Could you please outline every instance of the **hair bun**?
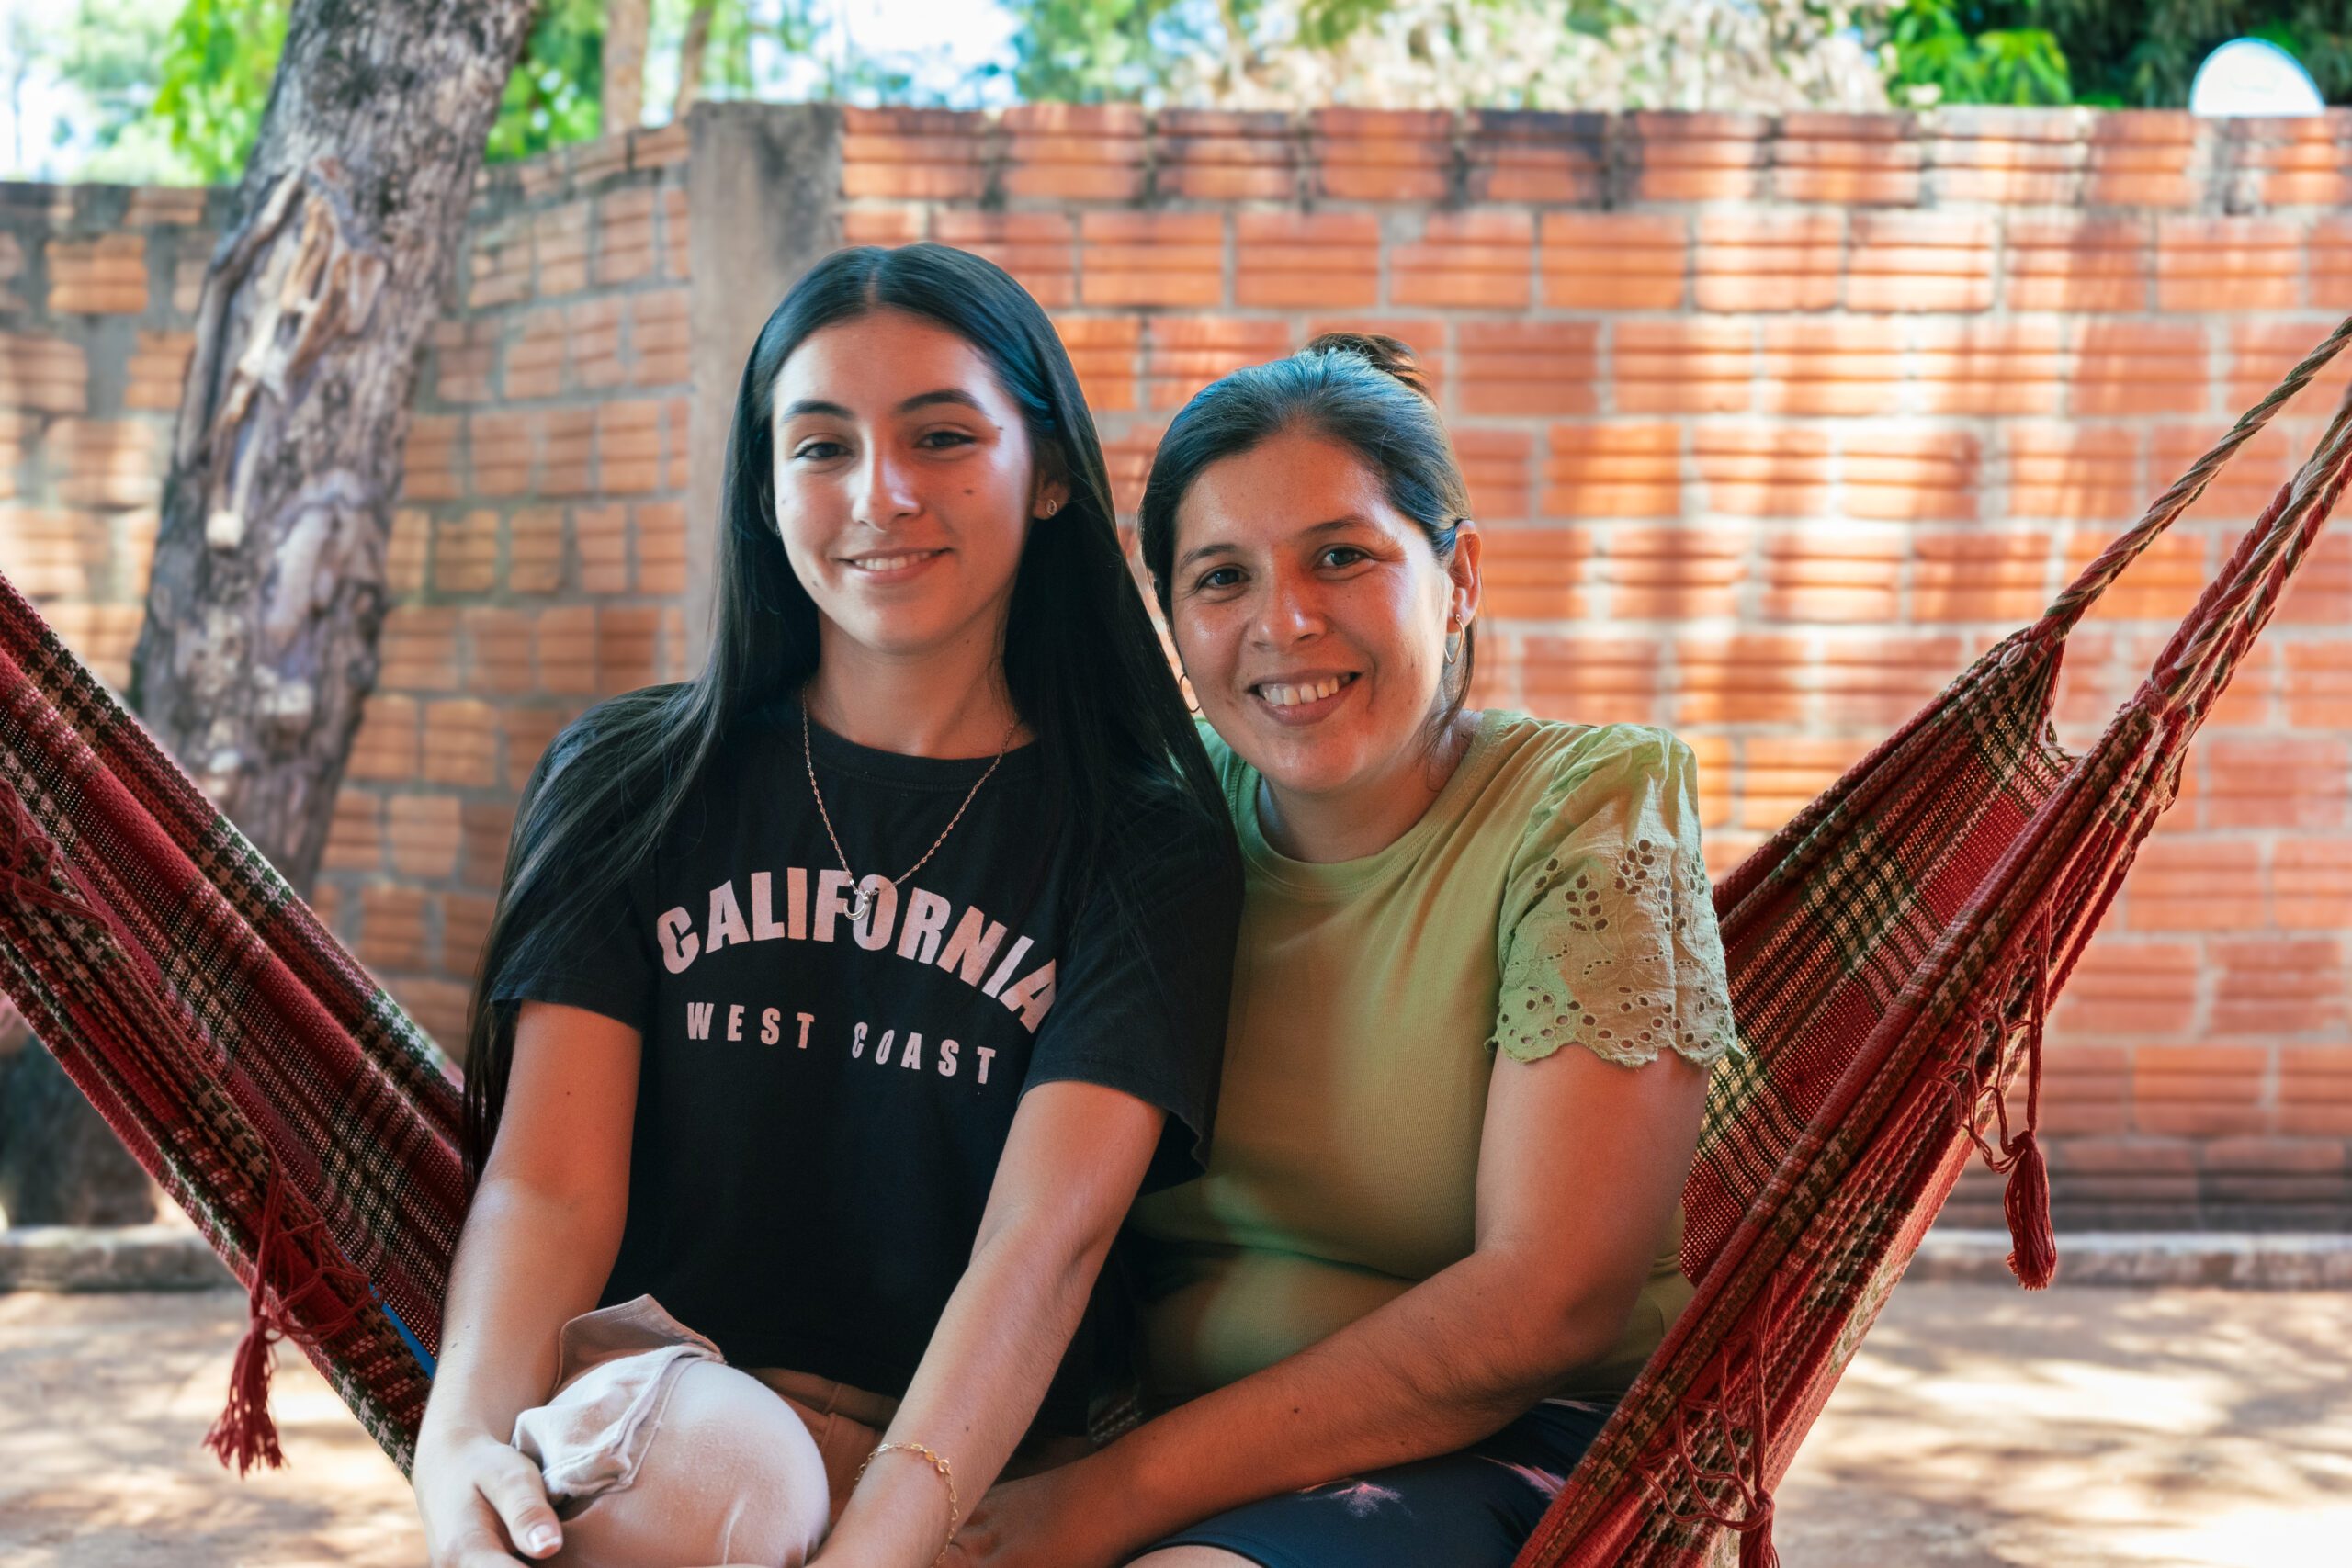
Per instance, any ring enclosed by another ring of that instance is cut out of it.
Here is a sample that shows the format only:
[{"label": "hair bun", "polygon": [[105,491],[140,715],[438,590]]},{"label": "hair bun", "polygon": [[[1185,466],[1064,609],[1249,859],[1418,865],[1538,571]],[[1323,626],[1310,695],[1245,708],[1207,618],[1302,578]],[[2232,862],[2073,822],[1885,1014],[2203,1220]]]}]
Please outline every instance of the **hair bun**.
[{"label": "hair bun", "polygon": [[1375,369],[1394,378],[1426,400],[1435,401],[1417,356],[1409,345],[1398,339],[1375,333],[1335,332],[1319,334],[1306,345],[1303,353],[1310,355],[1345,353],[1360,357]]}]

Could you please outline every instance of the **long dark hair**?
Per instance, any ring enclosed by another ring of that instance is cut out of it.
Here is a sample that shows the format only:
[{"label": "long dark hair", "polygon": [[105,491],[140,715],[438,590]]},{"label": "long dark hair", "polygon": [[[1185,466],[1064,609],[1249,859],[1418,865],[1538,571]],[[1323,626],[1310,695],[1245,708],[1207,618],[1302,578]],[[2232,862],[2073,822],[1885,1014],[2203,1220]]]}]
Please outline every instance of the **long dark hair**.
[{"label": "long dark hair", "polygon": [[1006,686],[1042,757],[1041,843],[1069,842],[1078,852],[1080,897],[1119,818],[1155,799],[1188,802],[1213,833],[1230,835],[1220,793],[1121,549],[1102,448],[1067,354],[1044,310],[1012,276],[988,260],[943,245],[843,249],[814,265],[769,316],[749,356],[738,391],[722,490],[712,637],[704,668],[689,681],[628,693],[593,709],[555,739],[531,775],[519,805],[497,907],[476,977],[468,1032],[465,1148],[469,1184],[486,1166],[511,1071],[514,1005],[493,1000],[501,981],[564,949],[589,910],[639,867],[741,719],[795,691],[817,671],[819,610],[791,569],[779,536],[774,490],[773,389],[786,358],[812,333],[881,310],[903,311],[951,330],[982,355],[1023,416],[1037,469],[1067,480],[1069,496],[1050,520],[1031,524],[1011,597],[1002,658]]},{"label": "long dark hair", "polygon": [[[1461,524],[1471,521],[1467,487],[1447,432],[1408,345],[1379,333],[1325,333],[1291,356],[1235,370],[1193,395],[1171,423],[1153,459],[1139,513],[1140,553],[1163,614],[1170,614],[1178,511],[1199,474],[1216,461],[1242,455],[1285,430],[1305,430],[1347,446],[1379,477],[1390,503],[1419,526],[1441,563],[1451,563]],[[1465,702],[1475,661],[1475,626],[1464,627],[1462,649],[1431,734],[1442,734]]]}]

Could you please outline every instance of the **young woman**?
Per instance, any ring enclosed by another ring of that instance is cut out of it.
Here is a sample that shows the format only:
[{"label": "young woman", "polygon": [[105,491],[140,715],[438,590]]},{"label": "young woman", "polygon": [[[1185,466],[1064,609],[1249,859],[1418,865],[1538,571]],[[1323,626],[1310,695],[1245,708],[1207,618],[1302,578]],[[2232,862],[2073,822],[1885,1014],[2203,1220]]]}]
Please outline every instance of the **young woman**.
[{"label": "young woman", "polygon": [[921,1568],[941,1559],[957,1524],[1023,1441],[1076,1438],[1118,1381],[1132,1337],[1098,1270],[1137,1190],[1194,1174],[1215,1094],[1240,870],[1215,781],[1121,555],[1099,442],[1051,323],[1007,274],[962,252],[923,245],[837,253],[814,268],[768,319],[744,370],[730,441],[711,652],[696,679],[609,701],[558,738],[526,789],[477,994],[468,1088],[477,1191],[451,1272],[441,1359],[413,1474],[435,1568],[544,1559],[612,1568],[820,1562],[830,1568]]},{"label": "young woman", "polygon": [[1464,712],[1481,549],[1452,447],[1401,344],[1379,338],[1325,338],[1294,358],[1235,372],[1183,409],[1159,447],[1142,507],[1143,553],[1202,713],[1245,853],[1246,894],[1215,1147],[1205,1178],[1144,1201],[1136,1222],[1149,1241],[1148,1371],[1159,1401],[1179,1404],[1090,1458],[993,1492],[960,1549],[989,1568],[1499,1568],[1510,1562],[1690,1292],[1677,1268],[1680,1190],[1696,1142],[1709,1066],[1736,1043],[1722,953],[1700,851],[1690,750],[1663,730]]}]

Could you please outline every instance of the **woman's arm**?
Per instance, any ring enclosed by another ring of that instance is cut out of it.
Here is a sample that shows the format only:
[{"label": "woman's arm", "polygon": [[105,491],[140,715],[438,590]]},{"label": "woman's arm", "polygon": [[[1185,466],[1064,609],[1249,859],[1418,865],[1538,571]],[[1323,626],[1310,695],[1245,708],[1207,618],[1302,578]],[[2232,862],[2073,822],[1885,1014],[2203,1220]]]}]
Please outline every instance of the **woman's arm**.
[{"label": "woman's arm", "polygon": [[[967,1270],[953,1293],[885,1440],[922,1444],[950,1460],[957,1494],[967,1515],[1023,1436],[1083,1314],[1100,1268],[1142,1180],[1164,1120],[1161,1111],[1125,1092],[1091,1083],[1055,1080],[1027,1091],[1016,1113]],[[948,1488],[922,1456],[896,1450],[875,1459],[816,1562],[822,1568],[925,1568],[938,1556],[949,1529]]]},{"label": "woman's arm", "polygon": [[1708,1072],[1672,1053],[1629,1069],[1572,1046],[1533,1064],[1498,1056],[1484,1120],[1473,1253],[1334,1335],[1259,1372],[1178,1407],[1073,1466],[1009,1486],[973,1533],[971,1554],[980,1562],[1101,1568],[1171,1531],[1249,1501],[1460,1449],[1498,1430],[1615,1344],[1671,1222],[1696,1145]]},{"label": "woman's arm", "polygon": [[500,1127],[453,1260],[444,1312],[441,1355],[419,1437],[413,1481],[432,1562],[438,1568],[511,1567],[514,1552],[542,1558],[560,1546],[560,1530],[535,1466],[509,1444],[517,1414],[546,1400],[555,1381],[558,1331],[568,1319],[594,1308],[617,1254],[625,1216],[640,1044],[637,1030],[583,1009],[526,1002],[517,1019],[512,1071]]}]

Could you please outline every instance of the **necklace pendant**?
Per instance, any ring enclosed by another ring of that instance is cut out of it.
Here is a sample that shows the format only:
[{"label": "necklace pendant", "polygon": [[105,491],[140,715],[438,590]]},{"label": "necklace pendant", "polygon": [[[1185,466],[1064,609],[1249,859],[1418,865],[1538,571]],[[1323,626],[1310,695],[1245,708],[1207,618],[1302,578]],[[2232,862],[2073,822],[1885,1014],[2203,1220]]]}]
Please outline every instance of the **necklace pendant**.
[{"label": "necklace pendant", "polygon": [[861,887],[856,891],[852,903],[851,912],[853,924],[861,924],[865,922],[876,898],[871,889]]}]

